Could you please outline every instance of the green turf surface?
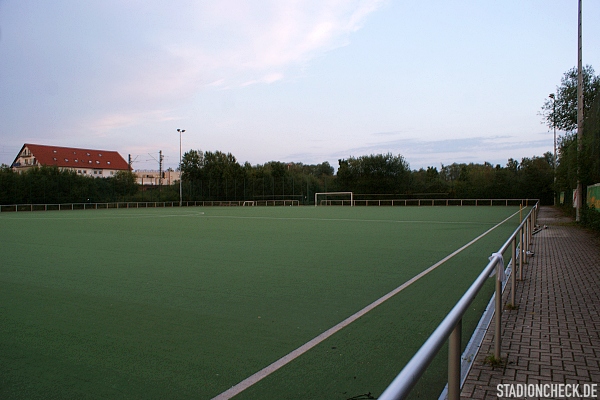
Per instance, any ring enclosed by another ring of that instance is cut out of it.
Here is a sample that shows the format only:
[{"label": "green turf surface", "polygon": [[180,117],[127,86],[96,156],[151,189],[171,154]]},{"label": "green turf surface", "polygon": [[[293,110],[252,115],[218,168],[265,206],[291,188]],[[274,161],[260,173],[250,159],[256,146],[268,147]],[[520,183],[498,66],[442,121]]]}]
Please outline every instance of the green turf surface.
[{"label": "green turf surface", "polygon": [[[381,297],[518,210],[512,207],[328,207],[248,207],[75,211],[0,214],[0,241],[2,248],[0,275],[0,398],[210,398],[231,387]],[[518,215],[392,299],[238,396],[242,398],[312,398],[345,399],[369,392],[379,395],[423,342],[488,261],[487,257],[499,248],[518,225]],[[439,360],[415,393],[425,399],[440,392],[445,382],[445,360]],[[472,330],[494,287],[488,285],[475,310],[465,319],[465,331]]]}]

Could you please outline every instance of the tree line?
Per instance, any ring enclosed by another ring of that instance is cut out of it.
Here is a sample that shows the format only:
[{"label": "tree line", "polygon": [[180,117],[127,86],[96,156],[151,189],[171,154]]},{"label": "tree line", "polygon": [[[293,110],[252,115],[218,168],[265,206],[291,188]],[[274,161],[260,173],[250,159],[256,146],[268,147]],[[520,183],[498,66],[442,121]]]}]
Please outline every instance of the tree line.
[{"label": "tree line", "polygon": [[[520,163],[510,158],[505,166],[485,164],[454,164],[411,171],[408,163],[401,155],[377,154],[340,159],[337,174],[328,162],[312,165],[272,161],[261,165],[240,164],[231,153],[191,150],[184,154],[181,166],[183,201],[229,201],[294,199],[303,204],[313,204],[315,192],[351,191],[366,198],[432,198],[538,198],[548,204],[552,203],[552,156],[549,152],[543,157],[523,158]],[[54,167],[33,168],[20,174],[5,166],[0,171],[0,204],[26,204],[134,201],[179,201],[179,183],[148,188],[136,185],[134,173],[120,172],[109,178],[91,178]]]},{"label": "tree line", "polygon": [[61,170],[56,167],[43,166],[30,169],[22,173],[13,172],[10,167],[3,165],[0,169],[0,204],[46,204],[108,202],[127,201],[133,198],[139,190],[134,174],[130,172],[117,172],[113,177],[105,178],[96,178],[79,175],[75,171]]},{"label": "tree line", "polygon": [[247,162],[241,165],[231,153],[191,150],[183,154],[181,166],[184,199],[194,200],[211,201],[275,200],[288,199],[298,200],[305,205],[309,201],[311,194],[320,191],[327,191],[334,179],[334,170],[327,161],[316,165],[308,165],[300,163],[287,163],[272,161],[264,164],[252,165]]},{"label": "tree line", "polygon": [[[593,184],[600,183],[600,78],[591,66],[587,65],[582,70],[583,86],[583,110],[582,143],[578,143],[577,130],[577,97],[578,75],[577,67],[565,72],[555,93],[544,102],[541,114],[544,121],[550,129],[555,129],[559,130],[556,171],[556,183],[553,187],[557,193],[565,192],[566,209],[572,210],[572,193],[577,185],[577,181],[581,182],[584,188],[582,195],[584,207],[581,215],[583,223],[600,230],[600,215],[599,210],[588,210],[586,203],[586,194],[585,187]],[[580,146],[582,151],[577,151]]]},{"label": "tree line", "polygon": [[[554,193],[566,192],[567,204],[578,179],[586,186],[600,182],[600,79],[589,65],[584,69],[584,133],[581,153],[577,151],[577,69],[571,69],[564,74],[553,98],[546,99],[541,108],[541,117],[549,128],[559,130],[557,160],[551,152],[519,160],[511,159],[504,165],[454,163],[450,165],[431,166],[425,169],[411,170],[408,161],[400,154],[374,154],[338,160],[337,174],[328,162],[312,165],[274,161],[256,165],[240,164],[233,154],[220,151],[189,150],[183,156],[181,164],[183,200],[224,201],[294,199],[310,205],[316,192],[349,191],[372,198],[391,196],[398,198],[538,198],[545,204],[554,204]],[[50,167],[34,168],[22,174],[14,173],[7,165],[0,168],[0,204],[80,202],[138,201],[179,201],[179,183],[150,188],[135,185],[135,176],[129,172],[121,172],[111,178],[91,178]],[[556,165],[556,184],[553,178]]]}]

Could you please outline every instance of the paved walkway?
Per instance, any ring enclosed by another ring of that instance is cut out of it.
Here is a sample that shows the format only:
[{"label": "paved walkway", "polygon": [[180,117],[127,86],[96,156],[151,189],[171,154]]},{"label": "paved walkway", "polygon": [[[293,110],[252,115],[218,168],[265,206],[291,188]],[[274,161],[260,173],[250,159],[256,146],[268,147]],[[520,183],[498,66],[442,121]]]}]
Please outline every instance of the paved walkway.
[{"label": "paved walkway", "polygon": [[[484,363],[486,357],[494,354],[494,321],[490,326],[475,362],[462,389],[461,399],[498,399],[497,384],[596,384],[600,396],[600,240],[584,230],[570,224],[571,219],[563,217],[560,212],[551,207],[541,207],[536,224],[548,227],[534,236],[531,249],[535,254],[523,268],[523,282],[517,282],[516,303],[520,309],[503,312],[502,357],[506,357],[505,365],[493,367]],[[510,284],[504,292],[504,303],[510,300]],[[522,399],[532,397],[518,396]]]}]

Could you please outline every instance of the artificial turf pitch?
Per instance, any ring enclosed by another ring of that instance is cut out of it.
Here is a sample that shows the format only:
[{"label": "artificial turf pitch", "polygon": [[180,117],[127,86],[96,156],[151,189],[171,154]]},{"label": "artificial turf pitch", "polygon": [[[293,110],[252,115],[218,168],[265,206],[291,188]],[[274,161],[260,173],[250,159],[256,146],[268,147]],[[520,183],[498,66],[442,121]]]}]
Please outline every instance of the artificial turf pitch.
[{"label": "artificial turf pitch", "polygon": [[[186,208],[0,213],[0,399],[62,398],[179,398],[210,399],[290,352],[392,290],[516,212],[516,216],[385,303],[237,396],[242,399],[346,399],[370,393],[377,397],[412,356],[487,263],[487,257],[503,244],[519,223],[518,207],[198,207]],[[414,392],[413,398],[436,398],[446,382],[444,354],[440,355]],[[463,343],[467,341],[493,291],[492,278],[463,321]]]}]

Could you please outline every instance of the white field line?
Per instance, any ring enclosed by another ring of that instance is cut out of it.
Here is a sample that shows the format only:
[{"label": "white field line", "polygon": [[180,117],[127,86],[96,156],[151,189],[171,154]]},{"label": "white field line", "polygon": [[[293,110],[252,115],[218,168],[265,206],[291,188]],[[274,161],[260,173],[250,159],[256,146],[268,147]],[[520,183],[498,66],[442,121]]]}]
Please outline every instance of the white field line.
[{"label": "white field line", "polygon": [[458,224],[481,225],[491,225],[494,223],[488,222],[458,221],[442,221],[420,220],[399,220],[377,219],[362,219],[340,218],[327,218],[305,217],[275,217],[253,216],[232,216],[210,215],[206,215],[205,218],[210,219],[219,219],[217,218],[229,219],[278,220],[304,221],[331,222],[329,221],[339,222],[368,222],[391,223],[405,223],[428,224]]},{"label": "white field line", "polygon": [[463,246],[393,290],[362,309],[293,351],[259,371],[222,393],[213,398],[212,400],[225,400],[230,399],[282,367],[309,350],[380,305],[417,281],[476,242],[513,217],[519,212],[516,212]]}]

